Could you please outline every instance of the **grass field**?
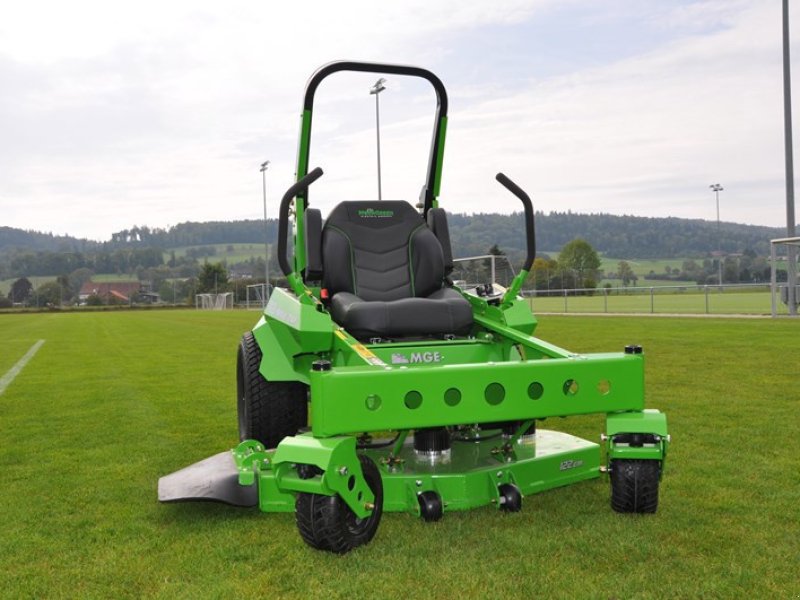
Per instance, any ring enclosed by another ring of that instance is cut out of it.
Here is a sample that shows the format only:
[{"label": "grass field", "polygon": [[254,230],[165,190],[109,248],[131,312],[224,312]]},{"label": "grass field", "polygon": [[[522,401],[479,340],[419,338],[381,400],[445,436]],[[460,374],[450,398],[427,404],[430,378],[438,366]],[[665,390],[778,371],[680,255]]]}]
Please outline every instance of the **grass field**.
[{"label": "grass field", "polygon": [[[680,314],[742,314],[767,315],[771,314],[771,296],[769,291],[734,288],[719,292],[717,288],[709,288],[708,295],[695,291],[677,292],[673,289],[660,291],[657,285],[652,296],[647,290],[620,294],[612,293],[606,298],[600,290],[594,296],[568,296],[566,300],[563,296],[540,296],[529,300],[534,310],[541,313],[565,312],[584,313],[645,313]],[[787,307],[778,301],[777,310],[779,314],[787,314]]]},{"label": "grass field", "polygon": [[[609,257],[601,254],[601,270],[609,272],[616,272],[618,269],[618,265],[621,260],[626,260],[635,274],[639,277],[640,281],[652,271],[657,274],[664,274],[666,265],[672,269],[677,268],[681,268],[685,258],[666,259],[624,259]],[[694,258],[695,261],[702,264],[703,258]]]},{"label": "grass field", "polygon": [[[215,248],[215,254],[206,258],[210,262],[220,262],[225,259],[229,264],[235,264],[241,262],[245,262],[251,258],[264,258],[265,254],[265,247],[263,243],[259,244],[255,243],[235,243],[231,244],[212,244],[197,246],[179,247],[164,253],[164,261],[167,262],[170,258],[170,252],[174,251],[176,258],[184,257],[190,248]],[[198,260],[202,263],[202,258]]]},{"label": "grass field", "polygon": [[[547,340],[577,351],[621,350],[626,343],[640,343],[645,347],[648,405],[667,412],[673,441],[656,516],[617,515],[610,510],[608,482],[596,480],[526,498],[521,513],[505,514],[490,508],[446,515],[433,525],[403,514],[385,514],[374,542],[341,557],[309,550],[298,537],[292,515],[266,514],[212,504],[159,505],[155,498],[158,477],[236,444],[234,358],[238,337],[255,322],[257,312],[150,311],[144,312],[0,315],[0,377],[39,338],[47,341],[0,399],[0,597],[233,598],[507,598],[796,598],[799,594],[800,525],[797,518],[800,442],[796,427],[798,403],[796,344],[799,322],[789,320],[542,317],[538,333]],[[547,420],[542,427],[564,429],[595,440],[604,422],[602,416]]]},{"label": "grass field", "polygon": [[[56,280],[56,276],[32,276],[28,278],[32,285],[36,288],[47,282]],[[18,278],[14,278],[4,279],[0,280],[0,295],[7,296],[13,284]]]}]

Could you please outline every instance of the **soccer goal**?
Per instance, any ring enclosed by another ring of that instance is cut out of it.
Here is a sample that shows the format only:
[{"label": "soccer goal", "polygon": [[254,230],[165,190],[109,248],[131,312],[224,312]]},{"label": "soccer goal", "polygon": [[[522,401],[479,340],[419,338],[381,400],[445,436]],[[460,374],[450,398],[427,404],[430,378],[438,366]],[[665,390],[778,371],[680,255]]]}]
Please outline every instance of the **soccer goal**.
[{"label": "soccer goal", "polygon": [[273,287],[271,284],[267,286],[263,283],[246,285],[246,305],[247,309],[251,309],[251,294],[253,298],[253,306],[263,309],[267,304]]},{"label": "soccer goal", "polygon": [[[800,248],[800,237],[771,239],[771,291],[772,317],[777,316],[777,305],[779,295],[782,302],[787,305],[790,316],[797,316],[797,309],[800,304],[800,296],[797,283],[797,255]],[[777,283],[777,250],[779,246],[786,249],[786,261],[787,281],[784,286]]]},{"label": "soccer goal", "polygon": [[216,294],[212,293],[196,294],[196,309],[207,310],[221,310],[232,309],[233,307],[234,294],[230,292]]},{"label": "soccer goal", "polygon": [[451,277],[460,287],[466,289],[475,287],[480,284],[490,283],[508,287],[516,274],[508,257],[504,255],[481,255],[454,259],[454,268]]}]

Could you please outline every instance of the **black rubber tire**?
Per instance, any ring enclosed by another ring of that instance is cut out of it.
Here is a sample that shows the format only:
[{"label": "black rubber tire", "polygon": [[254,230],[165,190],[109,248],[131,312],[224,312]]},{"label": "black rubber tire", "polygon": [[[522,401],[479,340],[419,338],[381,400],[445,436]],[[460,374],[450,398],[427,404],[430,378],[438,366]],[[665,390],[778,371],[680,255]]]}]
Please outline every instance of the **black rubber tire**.
[{"label": "black rubber tire", "polygon": [[419,494],[417,497],[420,508],[420,515],[425,522],[434,522],[440,520],[443,515],[443,504],[441,498],[437,492],[433,491],[426,491]]},{"label": "black rubber tire", "polygon": [[614,511],[622,513],[655,513],[657,509],[660,473],[660,461],[650,460],[617,459],[610,462],[611,504]]},{"label": "black rubber tire", "polygon": [[498,488],[500,495],[500,509],[507,512],[517,512],[521,510],[522,506],[522,495],[518,487],[513,484],[508,483],[506,484],[501,484]]},{"label": "black rubber tire", "polygon": [[382,482],[379,470],[373,461],[364,455],[358,455],[366,482],[375,496],[374,507],[371,515],[363,519],[358,519],[339,495],[328,496],[310,493],[298,493],[296,501],[296,523],[302,539],[310,546],[319,550],[326,550],[339,554],[343,554],[358,546],[369,543],[375,535],[382,516],[383,496]]},{"label": "black rubber tire", "polygon": [[247,332],[243,336],[239,345],[237,356],[237,405],[239,436],[240,440],[253,439],[260,441],[268,448],[275,448],[284,437],[297,434],[299,429],[306,426],[308,418],[308,387],[300,382],[271,382],[266,380],[259,371],[262,358],[262,352],[252,332]]}]

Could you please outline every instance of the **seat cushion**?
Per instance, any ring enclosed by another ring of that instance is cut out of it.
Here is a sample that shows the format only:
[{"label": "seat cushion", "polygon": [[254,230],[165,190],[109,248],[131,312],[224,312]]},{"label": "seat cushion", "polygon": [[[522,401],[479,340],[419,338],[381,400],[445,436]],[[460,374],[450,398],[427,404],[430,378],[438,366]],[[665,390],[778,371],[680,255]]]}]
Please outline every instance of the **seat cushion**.
[{"label": "seat cushion", "polygon": [[360,339],[367,339],[371,337],[384,337],[451,334],[463,335],[469,332],[473,321],[471,305],[459,292],[451,288],[442,288],[424,298],[416,297],[387,301],[365,301],[350,292],[340,292],[334,295],[331,301],[331,310],[334,320],[342,326],[352,335]]},{"label": "seat cushion", "polygon": [[445,274],[443,249],[437,238],[419,214],[409,203],[402,201],[347,201],[339,204],[329,215],[322,231],[322,250],[324,269],[322,285],[333,296],[340,292],[348,292],[368,301],[390,301],[412,297],[426,297],[442,287]]}]

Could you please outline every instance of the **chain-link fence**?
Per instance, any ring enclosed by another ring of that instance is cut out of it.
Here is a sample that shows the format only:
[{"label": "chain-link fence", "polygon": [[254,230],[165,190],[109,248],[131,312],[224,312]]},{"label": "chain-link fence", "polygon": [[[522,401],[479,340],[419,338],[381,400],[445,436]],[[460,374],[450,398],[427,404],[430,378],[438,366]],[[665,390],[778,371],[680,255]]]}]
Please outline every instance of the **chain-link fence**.
[{"label": "chain-link fence", "polygon": [[[521,293],[530,300],[533,310],[539,313],[639,313],[662,314],[729,314],[770,315],[772,308],[772,294],[770,284],[727,284],[723,285],[690,285],[639,287],[608,287],[588,289],[526,290]],[[778,314],[788,314],[786,303],[777,300]],[[781,294],[780,290],[785,284],[777,289],[778,297],[786,297],[785,293]]]}]

